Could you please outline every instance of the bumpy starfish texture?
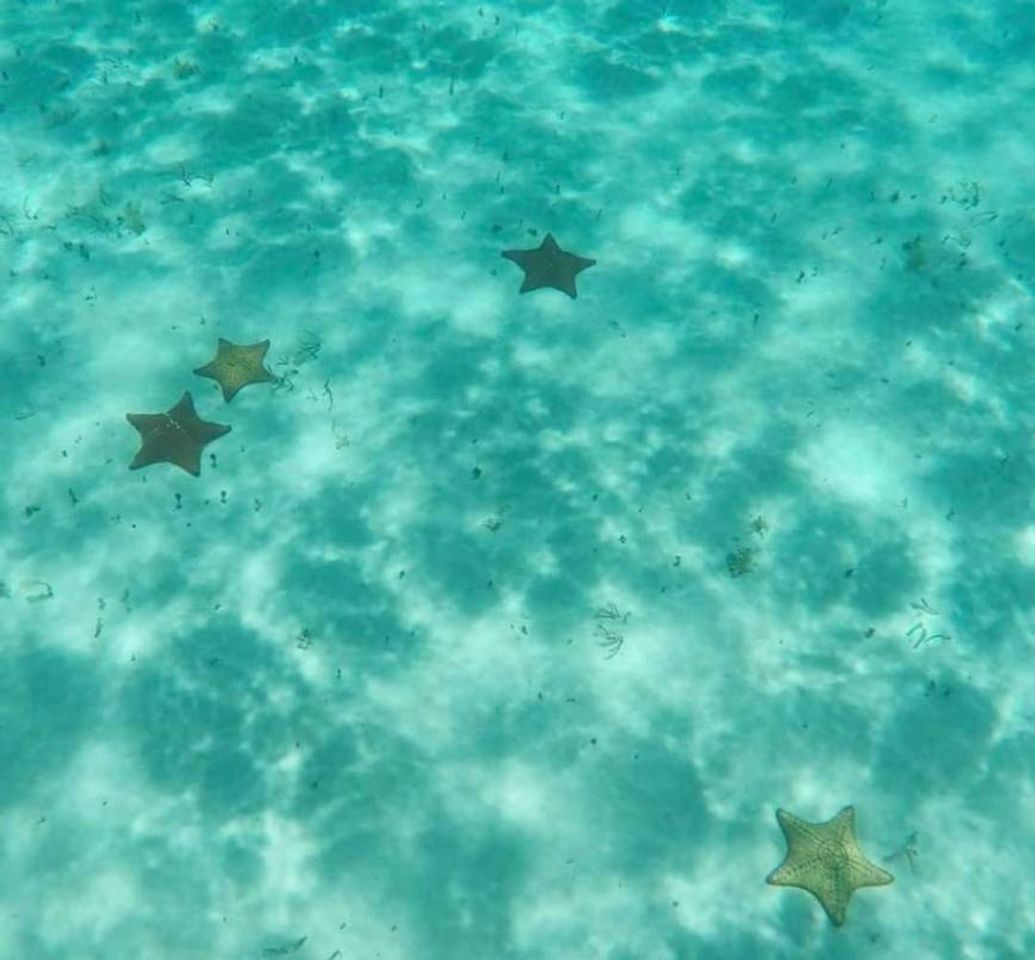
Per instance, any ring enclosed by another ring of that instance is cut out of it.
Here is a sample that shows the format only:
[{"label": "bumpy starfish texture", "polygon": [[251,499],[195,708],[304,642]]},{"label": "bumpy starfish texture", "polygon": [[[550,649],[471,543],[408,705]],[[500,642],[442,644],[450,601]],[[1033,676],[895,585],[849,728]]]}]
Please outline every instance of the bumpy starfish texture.
[{"label": "bumpy starfish texture", "polygon": [[854,827],[854,807],[846,806],[831,820],[821,823],[806,822],[781,809],[776,810],[777,820],[786,838],[788,849],[784,862],[769,874],[765,882],[775,885],[795,886],[810,892],[819,900],[833,924],[839,926],[844,922],[848,902],[855,890],[864,887],[890,884],[894,877],[867,860],[857,842]]},{"label": "bumpy starfish texture", "polygon": [[525,250],[503,250],[502,256],[516,263],[526,274],[519,292],[524,293],[544,287],[550,287],[561,291],[574,299],[577,295],[575,278],[578,273],[594,265],[596,260],[579,256],[561,249],[551,233],[547,233],[539,247]]},{"label": "bumpy starfish texture", "polygon": [[221,386],[225,402],[229,402],[240,389],[249,384],[265,382],[274,382],[278,379],[264,366],[263,360],[270,345],[269,339],[249,345],[238,345],[219,337],[217,355],[210,363],[194,370],[195,374],[213,379]]},{"label": "bumpy starfish texture", "polygon": [[130,469],[137,469],[154,463],[165,462],[173,463],[195,476],[199,476],[201,451],[205,445],[230,431],[230,426],[201,420],[196,413],[190,393],[186,391],[177,404],[164,413],[152,414],[126,414],[127,419],[141,435],[141,446],[130,465]]}]

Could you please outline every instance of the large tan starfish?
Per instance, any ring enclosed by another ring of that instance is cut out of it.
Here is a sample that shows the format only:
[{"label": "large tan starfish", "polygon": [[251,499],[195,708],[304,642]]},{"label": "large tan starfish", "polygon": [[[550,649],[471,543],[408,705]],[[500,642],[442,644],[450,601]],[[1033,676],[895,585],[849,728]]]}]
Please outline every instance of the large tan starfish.
[{"label": "large tan starfish", "polygon": [[263,360],[270,345],[269,339],[249,345],[238,345],[219,337],[218,343],[217,356],[207,364],[194,370],[195,374],[213,379],[221,386],[225,402],[229,402],[243,386],[254,383],[274,382],[278,379],[264,366]]},{"label": "large tan starfish", "polygon": [[186,391],[177,404],[164,413],[152,414],[126,414],[127,419],[141,435],[141,446],[130,465],[130,469],[137,469],[157,462],[171,462],[195,476],[199,476],[201,451],[205,445],[230,431],[230,426],[201,420],[196,413],[190,393]]},{"label": "large tan starfish", "polygon": [[798,818],[783,809],[777,809],[776,816],[787,842],[788,848],[784,862],[767,876],[766,883],[798,887],[812,893],[820,902],[834,925],[840,925],[844,922],[848,902],[855,890],[861,887],[891,884],[893,876],[868,861],[859,846],[855,836],[853,806],[846,806],[831,820],[821,823],[811,823]]}]

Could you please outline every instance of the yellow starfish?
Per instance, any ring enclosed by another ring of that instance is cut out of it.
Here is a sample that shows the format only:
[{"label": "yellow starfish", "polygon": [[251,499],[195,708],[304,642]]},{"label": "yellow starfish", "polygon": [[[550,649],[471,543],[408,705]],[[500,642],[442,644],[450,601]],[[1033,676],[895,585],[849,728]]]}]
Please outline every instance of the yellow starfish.
[{"label": "yellow starfish", "polygon": [[271,342],[267,340],[248,345],[238,345],[219,337],[217,355],[208,365],[195,369],[193,373],[216,380],[222,389],[225,401],[229,402],[243,386],[254,383],[274,382],[278,379],[264,366],[263,360]]},{"label": "yellow starfish", "polygon": [[777,820],[786,838],[788,849],[783,863],[769,874],[765,882],[775,885],[795,886],[812,893],[820,902],[834,925],[841,925],[844,921],[848,902],[855,890],[861,887],[891,884],[894,877],[866,859],[855,838],[854,807],[846,806],[831,820],[821,823],[806,822],[780,808],[776,812]]}]

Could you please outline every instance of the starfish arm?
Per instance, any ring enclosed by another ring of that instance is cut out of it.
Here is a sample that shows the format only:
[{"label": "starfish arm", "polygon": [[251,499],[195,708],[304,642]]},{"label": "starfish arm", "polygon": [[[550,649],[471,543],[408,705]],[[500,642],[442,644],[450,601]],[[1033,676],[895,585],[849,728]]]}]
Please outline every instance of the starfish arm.
[{"label": "starfish arm", "polygon": [[274,382],[278,379],[264,364],[265,357],[268,352],[270,345],[270,339],[265,340],[252,345],[248,348],[251,354],[255,370],[255,382]]},{"label": "starfish arm", "polygon": [[821,896],[813,891],[808,891],[814,894],[820,903],[833,925],[838,926],[842,926],[846,918],[847,906],[850,893],[842,899],[831,896]]},{"label": "starfish arm", "polygon": [[182,425],[191,419],[197,419],[197,416],[192,397],[189,391],[185,391],[178,402],[171,408],[167,412],[168,416],[178,424]]},{"label": "starfish arm", "polygon": [[166,459],[161,452],[161,444],[156,441],[168,427],[168,417],[164,414],[139,414],[127,413],[126,417],[128,421],[137,431],[140,436],[140,446],[129,465],[129,469],[134,470]]},{"label": "starfish arm", "polygon": [[154,449],[149,449],[149,445],[145,443],[138,451],[129,465],[129,470],[135,470],[161,461],[161,457],[156,455]]},{"label": "starfish arm", "polygon": [[180,467],[193,476],[198,477],[200,473],[201,447],[197,445],[183,445],[172,451],[168,461]]},{"label": "starfish arm", "polygon": [[850,881],[855,888],[870,886],[877,886],[888,885],[894,881],[893,875],[865,859],[860,853],[859,859],[853,859],[849,862],[848,869]]},{"label": "starfish arm", "polygon": [[501,256],[515,263],[522,269],[526,271],[530,268],[530,255],[533,251],[513,249],[501,251]]},{"label": "starfish arm", "polygon": [[143,438],[142,445],[130,464],[130,469],[137,469],[157,463],[167,462],[178,466],[195,476],[200,476],[200,448],[180,431],[166,430],[150,433]]},{"label": "starfish arm", "polygon": [[[554,272],[554,276],[552,280],[552,285],[561,290],[573,299],[577,299],[577,292],[575,280],[578,269],[572,269],[570,260],[566,263],[558,263]],[[565,257],[571,257],[566,254]]]},{"label": "starfish arm", "polygon": [[231,389],[226,381],[225,375],[226,357],[226,346],[228,342],[220,338],[219,345],[216,358],[203,366],[192,371],[197,375],[213,380],[220,386],[225,402],[229,402],[238,388]]},{"label": "starfish arm", "polygon": [[192,424],[188,432],[195,438],[201,447],[224,435],[231,431],[231,426],[202,420],[198,420],[196,424]]},{"label": "starfish arm", "polygon": [[158,428],[164,422],[166,418],[164,414],[139,414],[127,413],[126,417],[128,421],[142,436],[151,431]]}]

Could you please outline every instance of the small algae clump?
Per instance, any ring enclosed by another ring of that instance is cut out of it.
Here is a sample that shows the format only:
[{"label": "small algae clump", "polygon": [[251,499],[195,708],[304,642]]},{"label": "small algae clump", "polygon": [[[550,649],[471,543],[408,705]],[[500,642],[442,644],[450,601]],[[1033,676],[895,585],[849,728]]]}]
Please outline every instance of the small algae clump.
[{"label": "small algae clump", "polygon": [[726,564],[731,577],[737,578],[755,570],[757,564],[755,548],[746,546],[729,553],[726,558]]}]

